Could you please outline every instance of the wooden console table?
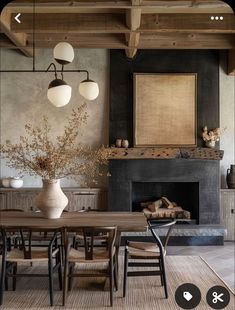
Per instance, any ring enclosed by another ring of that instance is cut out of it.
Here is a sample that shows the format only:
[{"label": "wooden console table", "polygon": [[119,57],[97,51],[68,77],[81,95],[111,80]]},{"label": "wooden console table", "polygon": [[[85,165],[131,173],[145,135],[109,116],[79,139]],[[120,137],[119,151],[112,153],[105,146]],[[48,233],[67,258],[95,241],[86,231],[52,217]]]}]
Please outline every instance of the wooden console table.
[{"label": "wooden console table", "polygon": [[[72,211],[78,211],[83,208],[87,209],[89,208],[93,209],[106,210],[107,208],[107,190],[104,188],[78,188],[68,187],[62,189],[68,198],[69,202],[65,210]],[[31,211],[34,207],[34,201],[35,197],[39,192],[41,188],[27,188],[23,187],[18,189],[8,188],[0,188],[0,209],[16,209],[14,208],[22,209],[25,211]]]}]

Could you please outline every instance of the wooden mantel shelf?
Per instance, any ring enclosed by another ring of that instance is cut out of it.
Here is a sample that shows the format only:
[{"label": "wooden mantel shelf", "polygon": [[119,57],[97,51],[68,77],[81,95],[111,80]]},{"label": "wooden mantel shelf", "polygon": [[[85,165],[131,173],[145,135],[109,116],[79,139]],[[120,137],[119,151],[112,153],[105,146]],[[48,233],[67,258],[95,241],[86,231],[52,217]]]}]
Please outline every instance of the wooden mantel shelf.
[{"label": "wooden mantel shelf", "polygon": [[219,150],[208,148],[171,148],[155,147],[145,148],[141,147],[135,148],[116,148],[112,147],[114,148],[110,148],[111,152],[109,159],[149,159],[174,159],[178,158],[189,159],[194,159],[217,160],[222,160],[224,152],[223,150]]}]

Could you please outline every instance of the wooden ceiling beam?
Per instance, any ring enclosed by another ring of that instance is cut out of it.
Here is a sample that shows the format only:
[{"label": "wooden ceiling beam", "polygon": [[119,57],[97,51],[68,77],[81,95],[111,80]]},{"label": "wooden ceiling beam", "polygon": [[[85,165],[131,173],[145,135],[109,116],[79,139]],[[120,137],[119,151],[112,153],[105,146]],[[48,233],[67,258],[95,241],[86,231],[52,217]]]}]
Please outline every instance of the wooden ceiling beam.
[{"label": "wooden ceiling beam", "polygon": [[132,0],[132,5],[133,5],[132,9],[128,9],[126,12],[126,22],[127,26],[131,32],[130,33],[126,35],[127,42],[129,47],[126,51],[126,55],[128,58],[132,58],[136,55],[138,47],[140,36],[140,32],[136,31],[140,28],[141,22],[141,9],[138,7],[142,4],[141,0]]},{"label": "wooden ceiling beam", "polygon": [[33,55],[33,51],[32,49],[27,47],[27,35],[24,33],[13,33],[11,30],[11,13],[6,9],[4,10],[3,10],[1,14],[0,25],[1,32],[5,34],[14,45],[18,47],[21,52],[26,56],[28,57],[32,57]]},{"label": "wooden ceiling beam", "polygon": [[[224,2],[217,0],[176,0],[172,1],[166,0],[157,0],[151,1],[143,0],[139,7],[144,14],[159,13],[202,13],[214,14],[219,13],[224,14],[233,12],[232,8]],[[39,13],[100,13],[104,10],[122,10],[131,9],[133,5],[131,1],[81,1],[68,1],[58,0],[53,2],[51,1],[43,1],[37,0],[36,12]],[[20,0],[8,4],[9,9],[14,13],[28,13],[32,8],[32,1]],[[103,13],[108,13],[107,11]]]},{"label": "wooden ceiling beam", "polygon": [[[123,33],[130,32],[125,22],[125,16],[121,14],[52,14],[35,14],[35,33],[77,33]],[[33,14],[26,14],[22,15],[22,21],[20,24],[15,22],[14,18],[14,14],[12,14],[11,23],[11,28],[14,32],[18,32],[33,33]]]},{"label": "wooden ceiling beam", "polygon": [[141,22],[140,31],[143,32],[185,32],[192,33],[190,32],[203,33],[235,33],[235,18],[234,14],[230,14],[220,15],[217,17],[223,16],[223,20],[211,20],[211,14],[175,14],[173,17],[172,14],[148,14],[142,15]]},{"label": "wooden ceiling beam", "polygon": [[[211,21],[210,16],[212,15],[204,14],[177,14],[173,16],[170,14],[161,14],[141,15],[141,9],[126,10],[126,22],[123,14],[52,14],[36,14],[35,19],[35,33],[51,33],[55,32],[66,33],[129,33],[138,30],[143,33],[179,32],[198,33],[235,33],[235,18],[233,14],[227,14],[223,16],[224,20],[215,21]],[[11,30],[16,33],[33,33],[33,14],[24,14],[22,17],[22,23],[19,24],[14,21],[14,14],[12,14],[11,21]]]},{"label": "wooden ceiling beam", "polygon": [[142,34],[140,38],[139,49],[235,49],[235,36],[232,34],[222,35],[224,34],[183,34],[168,33],[164,34]]},{"label": "wooden ceiling beam", "polygon": [[[110,49],[126,49],[127,47],[124,36],[123,34],[65,34],[35,34],[35,48],[52,48],[60,41],[66,41],[73,45],[74,48],[105,48]],[[31,47],[33,40],[33,35],[29,33],[28,38],[28,43]]]}]

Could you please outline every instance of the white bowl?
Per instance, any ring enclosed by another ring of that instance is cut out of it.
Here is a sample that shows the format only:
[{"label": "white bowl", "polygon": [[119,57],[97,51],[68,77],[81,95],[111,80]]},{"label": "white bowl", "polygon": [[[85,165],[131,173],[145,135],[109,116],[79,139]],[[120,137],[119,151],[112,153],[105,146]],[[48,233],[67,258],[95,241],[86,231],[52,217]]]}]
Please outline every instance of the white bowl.
[{"label": "white bowl", "polygon": [[10,187],[15,188],[21,188],[23,185],[23,179],[17,178],[11,178],[9,184],[10,182]]}]

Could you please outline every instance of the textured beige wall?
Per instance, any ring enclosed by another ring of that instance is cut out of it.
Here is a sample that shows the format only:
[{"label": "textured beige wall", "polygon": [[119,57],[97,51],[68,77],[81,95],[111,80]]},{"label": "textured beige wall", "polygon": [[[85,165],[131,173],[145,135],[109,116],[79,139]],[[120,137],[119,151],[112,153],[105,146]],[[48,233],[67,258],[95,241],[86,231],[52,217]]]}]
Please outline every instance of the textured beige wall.
[{"label": "textured beige wall", "polygon": [[[65,74],[65,79],[73,88],[72,100],[67,106],[59,109],[52,106],[48,101],[46,97],[46,91],[49,83],[53,78],[53,73],[1,73],[1,142],[7,139],[14,140],[25,132],[23,126],[29,120],[34,123],[38,123],[43,114],[47,115],[52,122],[54,135],[58,134],[62,131],[66,115],[70,114],[72,108],[80,104],[84,101],[78,92],[78,83],[86,77],[81,74],[71,73]],[[88,102],[88,109],[89,117],[88,124],[84,127],[83,134],[81,141],[93,146],[108,143],[108,101],[109,79],[109,54],[107,50],[101,50],[83,49],[81,50],[76,50],[74,63],[65,67],[69,69],[85,69],[89,70],[92,79],[98,81],[100,89],[100,94],[97,100],[93,102]],[[221,162],[221,186],[226,189],[226,180],[225,182],[226,171],[230,164],[235,162],[235,130],[234,126],[235,120],[235,78],[226,75],[226,54],[221,52],[220,83],[220,127],[228,127],[221,139],[220,147],[225,151],[224,159]],[[32,69],[32,60],[14,52],[4,50],[1,54],[1,69]],[[44,70],[53,59],[52,50],[42,50],[37,52],[36,59],[36,68]],[[25,186],[41,186],[40,179],[24,176],[24,182]],[[17,172],[6,167],[2,161],[1,166],[0,177],[12,175],[17,175]],[[72,186],[77,184],[69,180],[63,180],[62,186]],[[105,177],[100,184],[105,184]]]},{"label": "textured beige wall", "polygon": [[[68,84],[72,86],[72,98],[70,102],[67,106],[60,108],[54,107],[48,100],[46,96],[48,84],[54,78],[53,73],[1,73],[1,142],[8,140],[15,141],[19,136],[24,134],[24,124],[30,121],[34,124],[38,124],[43,115],[47,115],[53,127],[53,134],[54,136],[62,132],[66,116],[70,115],[72,109],[86,101],[80,95],[78,91],[79,82],[87,76],[83,73],[65,73],[65,79]],[[97,146],[103,144],[108,145],[108,109],[109,67],[109,54],[107,50],[95,49],[83,49],[75,51],[75,59],[73,63],[69,65],[64,69],[87,69],[90,73],[90,78],[98,82],[100,90],[99,97],[94,101],[87,102],[87,108],[89,116],[88,123],[83,128],[83,134],[79,140],[91,146]],[[32,60],[14,52],[4,50],[1,54],[1,69],[32,69]],[[52,49],[46,49],[37,51],[36,58],[36,69],[40,69],[45,70],[49,64],[53,59]],[[24,176],[24,186],[40,186],[40,179]],[[7,168],[2,160],[1,167],[1,177],[17,175],[17,172]],[[62,186],[72,186],[79,185],[72,181],[66,179],[62,181]],[[101,185],[106,181],[101,180]]]},{"label": "textured beige wall", "polygon": [[226,174],[227,168],[229,168],[231,164],[235,164],[235,76],[229,76],[226,74],[227,66],[227,60],[226,53],[222,52],[221,55],[220,78],[220,127],[224,128],[226,127],[225,133],[221,136],[220,147],[224,152],[224,159],[220,162],[221,172],[221,188],[227,188],[226,181]]}]

